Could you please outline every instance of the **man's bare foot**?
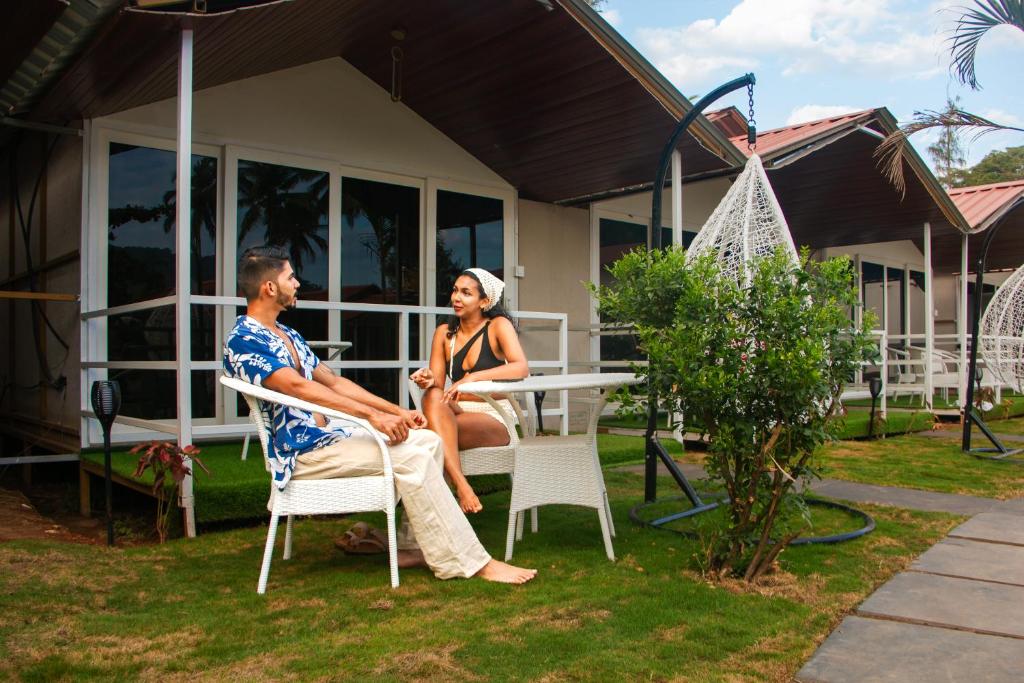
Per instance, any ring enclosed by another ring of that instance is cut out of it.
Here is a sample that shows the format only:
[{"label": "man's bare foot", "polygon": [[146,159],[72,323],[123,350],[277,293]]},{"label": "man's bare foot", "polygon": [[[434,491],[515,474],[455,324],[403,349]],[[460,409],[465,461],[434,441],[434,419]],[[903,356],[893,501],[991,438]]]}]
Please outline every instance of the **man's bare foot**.
[{"label": "man's bare foot", "polygon": [[426,562],[421,550],[417,549],[411,550],[405,550],[399,549],[397,552],[397,564],[399,568],[409,568],[422,566],[426,566]]},{"label": "man's bare foot", "polygon": [[457,488],[457,496],[461,510],[467,514],[480,512],[484,508],[478,497],[470,486],[468,484],[463,488]]},{"label": "man's bare foot", "polygon": [[475,576],[488,581],[513,584],[523,584],[535,578],[538,570],[522,568],[510,565],[492,558],[483,568],[479,570]]}]

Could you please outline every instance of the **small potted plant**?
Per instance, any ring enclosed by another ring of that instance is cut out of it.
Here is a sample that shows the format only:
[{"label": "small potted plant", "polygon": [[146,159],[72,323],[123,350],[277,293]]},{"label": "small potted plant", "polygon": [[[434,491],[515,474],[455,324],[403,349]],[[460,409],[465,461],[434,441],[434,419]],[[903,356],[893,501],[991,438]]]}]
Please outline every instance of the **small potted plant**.
[{"label": "small potted plant", "polygon": [[131,449],[131,454],[141,454],[133,476],[140,478],[147,469],[152,469],[154,475],[153,490],[157,505],[156,528],[160,544],[166,541],[169,524],[169,516],[172,505],[176,500],[179,487],[184,478],[192,472],[186,461],[191,460],[209,475],[209,471],[198,457],[200,450],[192,444],[182,448],[171,442],[153,441],[140,444]]}]

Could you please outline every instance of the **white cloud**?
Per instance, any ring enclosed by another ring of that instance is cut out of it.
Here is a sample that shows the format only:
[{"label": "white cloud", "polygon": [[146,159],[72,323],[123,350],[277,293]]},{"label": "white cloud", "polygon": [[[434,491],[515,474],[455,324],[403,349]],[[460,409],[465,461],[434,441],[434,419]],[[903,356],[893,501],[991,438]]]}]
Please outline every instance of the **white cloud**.
[{"label": "white cloud", "polygon": [[637,31],[638,45],[660,70],[687,90],[715,79],[726,69],[753,68],[770,59],[777,61],[784,74],[789,75],[843,67],[886,78],[927,77],[944,71],[939,59],[943,38],[936,29],[942,19],[933,9],[912,15],[893,11],[893,0],[741,0],[722,20],[702,19],[682,27],[641,29]]},{"label": "white cloud", "polygon": [[787,119],[786,125],[795,125],[800,123],[833,117],[858,111],[862,111],[865,107],[856,107],[845,105],[827,105],[809,104],[794,108]]},{"label": "white cloud", "polygon": [[991,121],[1004,125],[1019,127],[1024,127],[1024,121],[1017,115],[1011,112],[997,108],[990,108],[977,113],[978,115]]},{"label": "white cloud", "polygon": [[600,12],[601,16],[610,24],[614,27],[619,27],[621,23],[622,19],[621,13],[615,9],[607,9]]}]

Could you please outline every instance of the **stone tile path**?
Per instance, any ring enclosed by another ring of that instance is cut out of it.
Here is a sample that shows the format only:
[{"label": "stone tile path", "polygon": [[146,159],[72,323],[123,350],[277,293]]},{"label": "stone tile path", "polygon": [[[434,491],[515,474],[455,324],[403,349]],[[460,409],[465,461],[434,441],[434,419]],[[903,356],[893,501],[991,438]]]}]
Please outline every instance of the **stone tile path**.
[{"label": "stone tile path", "polygon": [[[883,504],[913,509],[974,515],[914,561],[910,568],[881,586],[835,629],[795,677],[801,683],[900,683],[952,681],[1007,683],[1024,681],[1024,499],[1007,501],[869,485],[827,479],[813,483],[811,489],[821,495],[854,502]],[[694,480],[705,477],[702,467],[694,465],[680,465],[685,475]],[[621,469],[643,473],[643,466],[629,466]],[[662,467],[658,474],[668,475]]]}]

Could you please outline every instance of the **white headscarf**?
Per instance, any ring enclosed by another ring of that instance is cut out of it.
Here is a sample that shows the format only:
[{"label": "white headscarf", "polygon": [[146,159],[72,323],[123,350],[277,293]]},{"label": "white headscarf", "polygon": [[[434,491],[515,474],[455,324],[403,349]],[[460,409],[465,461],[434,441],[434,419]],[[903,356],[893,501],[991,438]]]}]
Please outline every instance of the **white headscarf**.
[{"label": "white headscarf", "polygon": [[486,270],[479,268],[468,268],[465,272],[472,273],[480,281],[483,291],[484,297],[488,299],[488,304],[483,310],[489,310],[497,304],[500,300],[505,286],[504,282]]}]

